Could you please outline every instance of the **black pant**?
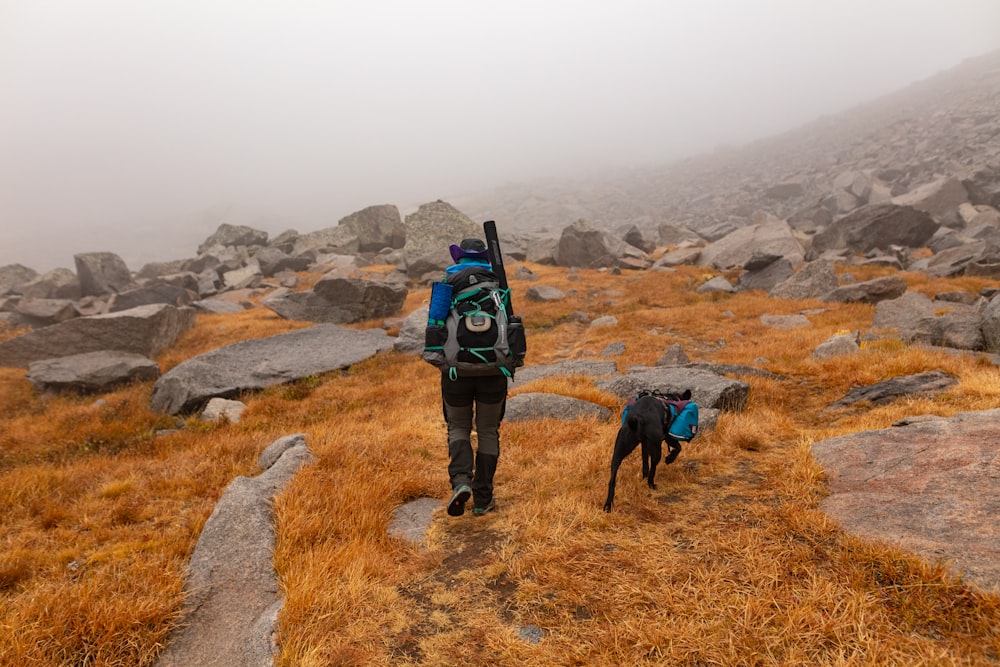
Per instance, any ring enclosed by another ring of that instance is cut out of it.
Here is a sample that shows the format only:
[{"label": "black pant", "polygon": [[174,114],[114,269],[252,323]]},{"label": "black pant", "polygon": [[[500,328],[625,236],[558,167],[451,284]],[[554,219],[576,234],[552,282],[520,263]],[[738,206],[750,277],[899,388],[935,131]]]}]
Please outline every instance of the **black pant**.
[{"label": "black pant", "polygon": [[[452,488],[462,485],[470,485],[473,490],[473,499],[476,507],[485,507],[492,500],[494,471],[500,454],[499,427],[504,415],[507,392],[507,378],[503,375],[459,377],[452,381],[446,373],[442,373],[442,398],[444,419],[447,425],[450,462],[448,470]],[[477,437],[477,448],[474,455],[472,445],[473,420]]]}]

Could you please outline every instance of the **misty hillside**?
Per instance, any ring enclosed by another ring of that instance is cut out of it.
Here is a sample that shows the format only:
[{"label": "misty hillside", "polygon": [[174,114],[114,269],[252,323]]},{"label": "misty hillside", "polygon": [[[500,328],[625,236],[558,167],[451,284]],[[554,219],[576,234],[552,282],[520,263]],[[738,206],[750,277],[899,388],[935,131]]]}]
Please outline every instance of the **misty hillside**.
[{"label": "misty hillside", "polygon": [[[632,223],[645,230],[664,223],[679,224],[699,232],[717,223],[748,224],[753,213],[760,209],[785,218],[817,204],[839,174],[853,170],[867,170],[892,183],[898,192],[945,175],[966,179],[982,178],[996,185],[1000,158],[1000,50],[965,62],[930,78],[840,114],[822,117],[804,126],[742,147],[721,147],[712,154],[691,158],[672,164],[616,171],[572,182],[517,183],[451,201],[473,218],[495,218],[520,229],[560,228],[580,218],[608,228]],[[784,183],[801,184],[801,195],[790,197],[769,196],[769,189]]]}]

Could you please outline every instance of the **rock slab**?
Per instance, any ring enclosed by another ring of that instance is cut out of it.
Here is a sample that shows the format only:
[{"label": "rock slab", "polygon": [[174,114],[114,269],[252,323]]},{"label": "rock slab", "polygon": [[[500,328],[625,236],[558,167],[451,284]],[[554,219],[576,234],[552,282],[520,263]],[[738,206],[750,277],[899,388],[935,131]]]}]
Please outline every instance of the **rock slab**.
[{"label": "rock slab", "polygon": [[152,410],[173,414],[196,411],[214,397],[231,398],[244,391],[257,390],[302,378],[348,367],[392,347],[393,339],[380,329],[359,330],[332,324],[321,324],[309,328],[265,338],[245,341],[217,349],[185,361],[161,376],[153,387],[151,406]]},{"label": "rock slab", "polygon": [[950,418],[925,418],[901,421],[902,426],[835,437],[812,444],[812,454],[828,475],[829,496],[821,502],[821,509],[837,519],[849,531],[867,538],[889,541],[932,561],[945,561],[953,572],[987,590],[1000,591],[1000,524],[995,520],[1000,513],[1000,454],[995,443],[1000,442],[1000,408],[976,412],[962,413]]},{"label": "rock slab", "polygon": [[77,318],[32,331],[0,343],[0,366],[25,367],[34,361],[109,350],[132,353],[152,358],[173,343],[179,335],[193,325],[195,312],[188,308],[178,308],[165,304],[154,304],[113,313]]},{"label": "rock slab", "polygon": [[[187,597],[183,628],[172,638],[156,663],[157,667],[273,665],[275,652],[274,627],[282,604],[277,578],[272,563],[275,538],[271,505],[273,498],[303,466],[313,460],[303,436],[297,433],[275,441],[261,457],[261,462],[272,461],[263,473],[254,478],[238,477],[227,487],[204,527],[190,560],[185,583]],[[276,458],[268,453],[272,450],[282,452]]]}]

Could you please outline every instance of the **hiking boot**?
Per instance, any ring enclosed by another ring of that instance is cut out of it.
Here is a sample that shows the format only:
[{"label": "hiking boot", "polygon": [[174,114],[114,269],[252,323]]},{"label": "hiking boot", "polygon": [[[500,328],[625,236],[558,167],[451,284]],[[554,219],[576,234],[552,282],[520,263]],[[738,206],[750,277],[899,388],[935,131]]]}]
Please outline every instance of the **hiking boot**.
[{"label": "hiking boot", "polygon": [[475,516],[480,516],[496,509],[496,504],[494,500],[491,500],[486,506],[482,507],[474,507],[472,511]]},{"label": "hiking boot", "polygon": [[472,497],[472,490],[470,486],[465,484],[455,487],[453,494],[447,508],[447,514],[451,516],[460,516],[464,514],[466,502]]}]

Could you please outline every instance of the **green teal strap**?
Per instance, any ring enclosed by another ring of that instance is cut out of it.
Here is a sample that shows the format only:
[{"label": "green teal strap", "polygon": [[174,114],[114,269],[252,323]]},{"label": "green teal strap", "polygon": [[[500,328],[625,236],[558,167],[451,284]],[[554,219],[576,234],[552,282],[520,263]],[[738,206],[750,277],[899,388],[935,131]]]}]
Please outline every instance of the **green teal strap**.
[{"label": "green teal strap", "polygon": [[448,373],[449,379],[453,381],[457,380],[457,368],[453,366],[449,368],[449,372]]},{"label": "green teal strap", "polygon": [[508,378],[512,378],[513,374],[504,366],[499,367],[503,374]]}]

